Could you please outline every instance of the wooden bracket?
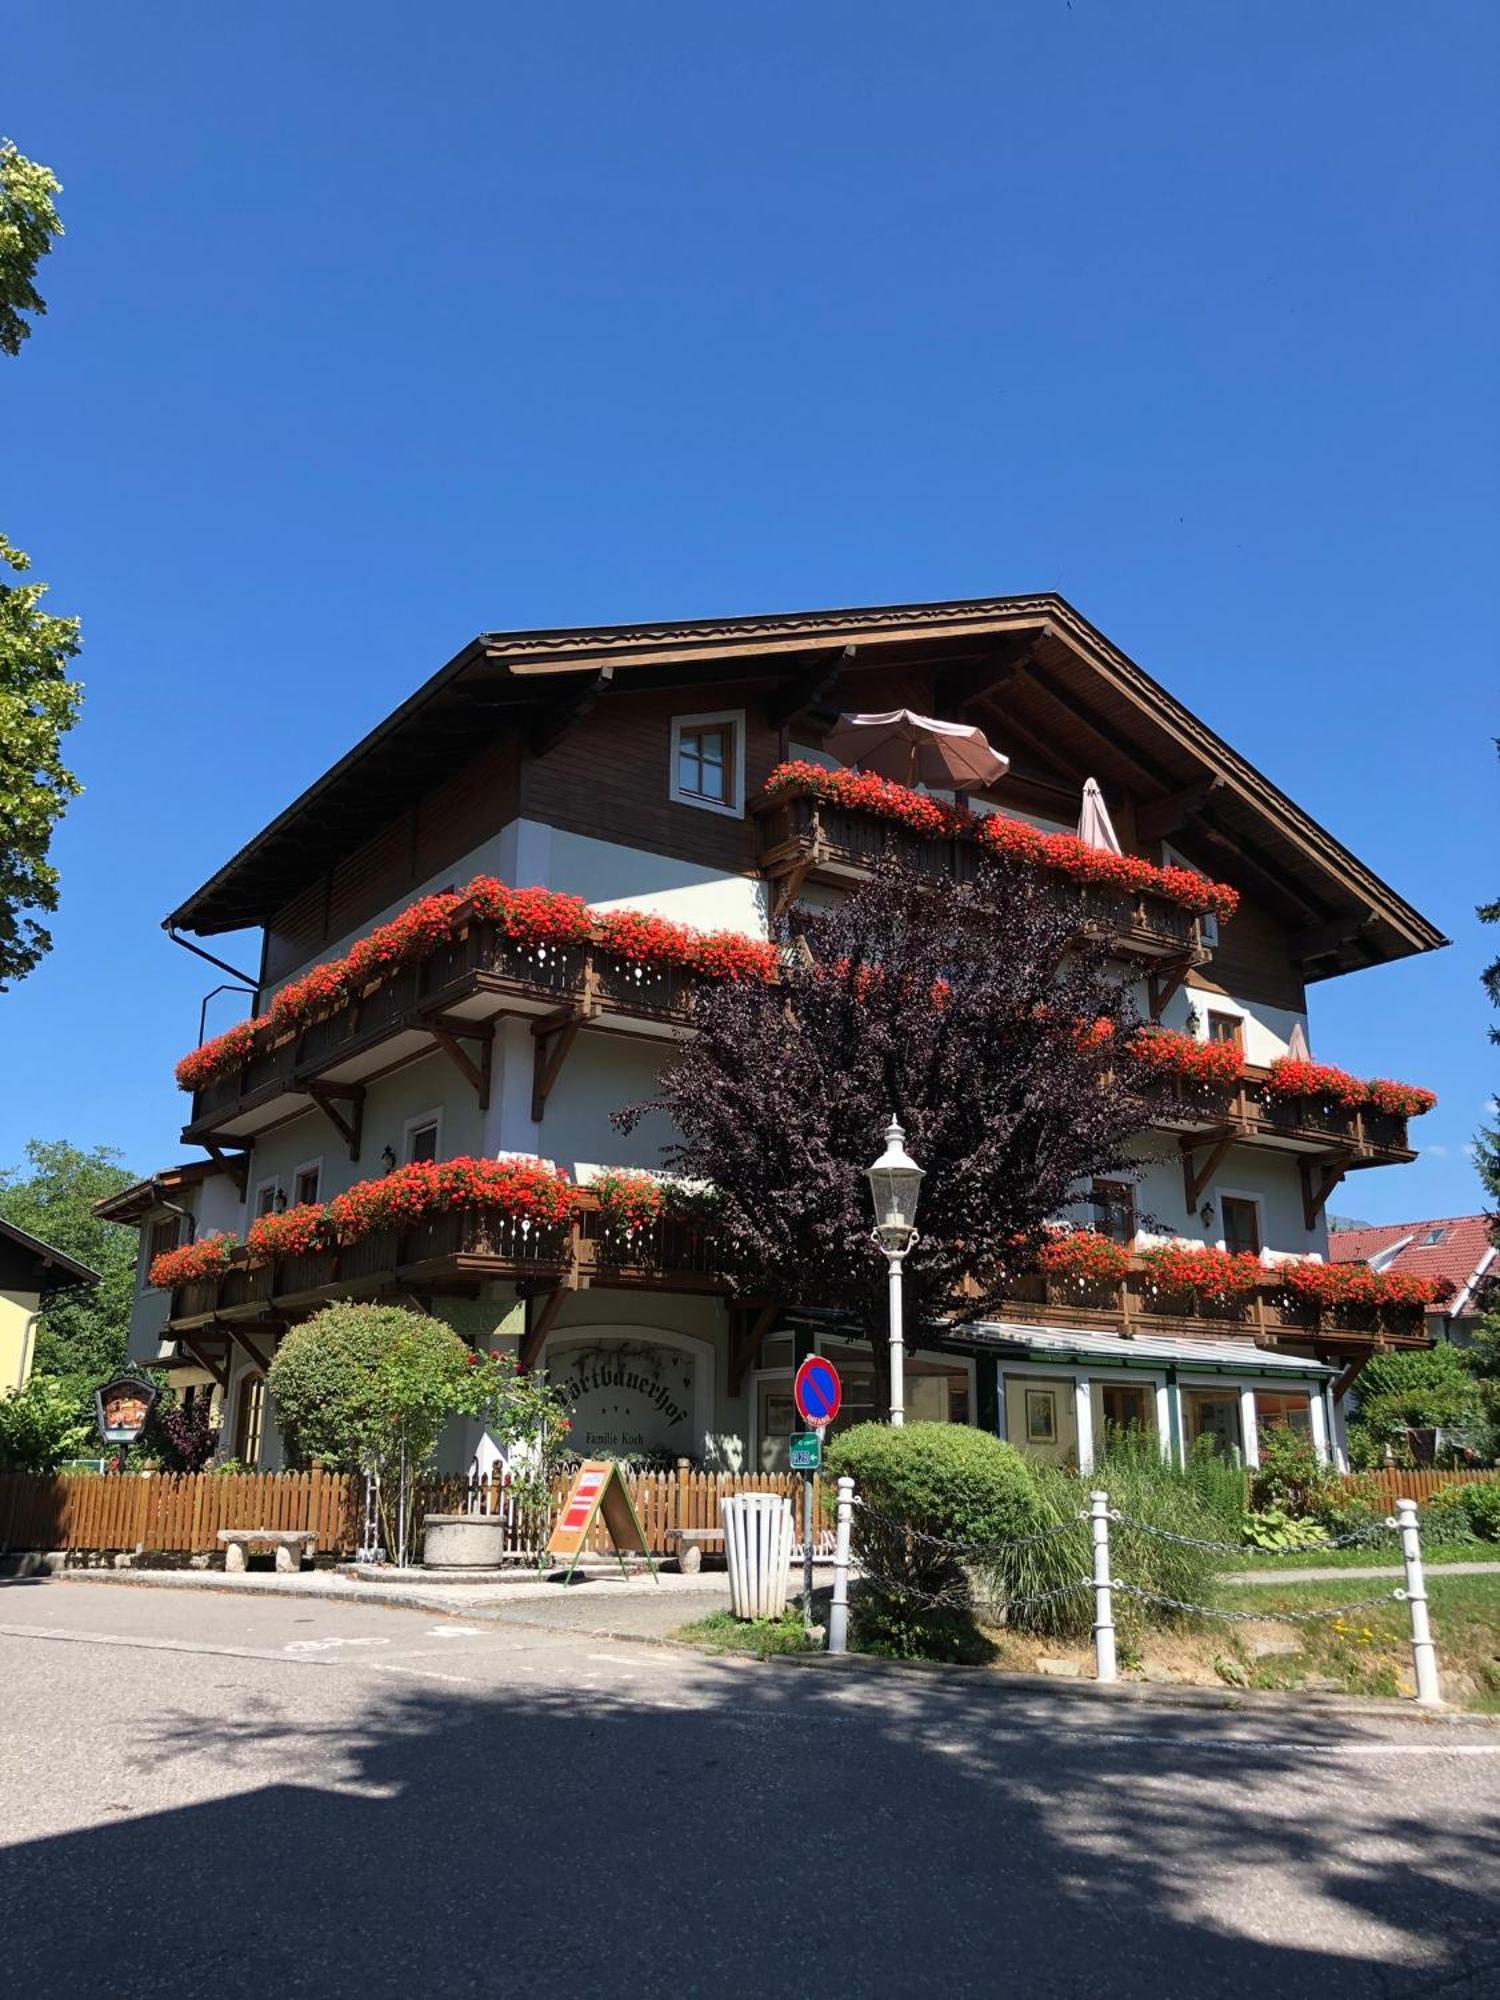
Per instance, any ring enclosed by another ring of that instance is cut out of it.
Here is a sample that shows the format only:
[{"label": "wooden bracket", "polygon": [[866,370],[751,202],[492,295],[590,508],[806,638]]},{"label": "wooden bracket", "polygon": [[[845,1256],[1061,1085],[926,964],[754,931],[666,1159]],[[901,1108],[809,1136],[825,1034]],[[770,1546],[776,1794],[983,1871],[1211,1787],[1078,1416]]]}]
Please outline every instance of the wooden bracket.
[{"label": "wooden bracket", "polygon": [[533,1024],[534,1052],[531,1115],[533,1122],[542,1123],[548,1099],[575,1041],[583,1020],[582,1013],[570,1010],[564,1014],[549,1016]]},{"label": "wooden bracket", "polygon": [[247,1184],[248,1151],[231,1156],[225,1153],[217,1141],[206,1139],[201,1142],[219,1170],[234,1181],[243,1199]]},{"label": "wooden bracket", "polygon": [[1148,971],[1148,1002],[1150,1017],[1153,1022],[1159,1022],[1167,1005],[1182,987],[1192,967],[1192,959],[1184,958],[1166,963],[1161,968]]},{"label": "wooden bracket", "polygon": [[[309,1095],[345,1140],[351,1161],[359,1161],[360,1153],[365,1092],[363,1086],[337,1087],[321,1083],[310,1083],[307,1087]],[[351,1107],[347,1116],[336,1107],[341,1098]]]},{"label": "wooden bracket", "polygon": [[559,1287],[548,1292],[528,1296],[525,1302],[526,1326],[520,1346],[519,1373],[529,1374],[536,1368],[547,1338],[555,1323],[568,1289]]},{"label": "wooden bracket", "polygon": [[760,1308],[752,1320],[748,1309],[743,1309],[736,1314],[737,1324],[731,1330],[729,1381],[729,1394],[736,1397],[741,1391],[745,1376],[758,1358],[766,1336],[781,1315],[780,1303],[773,1302]]},{"label": "wooden bracket", "polygon": [[[1223,1131],[1183,1136],[1178,1142],[1182,1158],[1186,1212],[1190,1217],[1196,1214],[1203,1196],[1211,1180],[1239,1135],[1235,1127]],[[1201,1168],[1195,1169],[1193,1159],[1194,1152],[1205,1145],[1211,1148]]]},{"label": "wooden bracket", "polygon": [[1371,1357],[1367,1354],[1362,1354],[1348,1363],[1331,1386],[1332,1399],[1336,1407],[1345,1396]]},{"label": "wooden bracket", "polygon": [[1305,1227],[1310,1232],[1314,1230],[1329,1198],[1341,1182],[1347,1170],[1348,1160],[1347,1155],[1335,1155],[1324,1158],[1299,1160]]},{"label": "wooden bracket", "polygon": [[198,1346],[190,1335],[179,1333],[176,1337],[179,1347],[186,1349],[191,1358],[211,1376],[223,1391],[227,1391],[228,1383],[227,1353],[224,1365],[220,1366]]},{"label": "wooden bracket", "polygon": [[540,758],[553,748],[570,728],[587,716],[601,695],[610,688],[615,667],[606,665],[591,677],[582,680],[539,714],[530,732],[529,745],[531,757]]},{"label": "wooden bracket", "polygon": [[854,661],[856,650],[853,645],[846,645],[836,652],[815,658],[813,662],[790,675],[782,687],[768,695],[765,710],[768,722],[774,729],[789,721],[797,714],[816,707],[826,699],[844,669]]},{"label": "wooden bracket", "polygon": [[[493,1026],[486,1024],[431,1022],[429,1028],[434,1040],[476,1092],[479,1110],[486,1111],[490,1103],[493,1038]],[[477,1061],[463,1046],[460,1037],[474,1040],[478,1045]]]},{"label": "wooden bracket", "polygon": [[1142,840],[1156,839],[1177,831],[1223,788],[1224,781],[1221,775],[1211,773],[1186,787],[1137,807],[1136,820],[1137,837]]},{"label": "wooden bracket", "polygon": [[225,1333],[231,1341],[247,1355],[262,1374],[268,1373],[271,1357],[259,1350],[250,1340],[247,1332],[232,1323],[224,1321],[215,1329]]},{"label": "wooden bracket", "polygon": [[815,854],[810,853],[800,856],[785,873],[773,879],[771,883],[771,920],[776,921],[786,914],[794,905],[814,863]]}]

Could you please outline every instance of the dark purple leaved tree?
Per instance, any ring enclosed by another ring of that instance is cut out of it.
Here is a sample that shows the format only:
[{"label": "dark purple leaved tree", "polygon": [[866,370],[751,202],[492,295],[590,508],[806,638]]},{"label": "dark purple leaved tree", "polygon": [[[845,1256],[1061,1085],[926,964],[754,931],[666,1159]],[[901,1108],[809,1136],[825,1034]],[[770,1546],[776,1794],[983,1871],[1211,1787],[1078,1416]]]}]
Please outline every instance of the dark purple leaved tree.
[{"label": "dark purple leaved tree", "polygon": [[218,1443],[219,1429],[212,1421],[207,1398],[197,1398],[190,1406],[175,1405],[163,1413],[157,1426],[164,1467],[170,1472],[195,1473],[202,1471],[210,1462]]},{"label": "dark purple leaved tree", "polygon": [[[973,888],[917,881],[896,871],[879,874],[804,928],[778,985],[727,984],[700,997],[696,1033],[666,1068],[659,1100],[683,1136],[671,1162],[678,1172],[712,1181],[722,1192],[721,1263],[744,1291],[792,1305],[837,1309],[871,1338],[880,1406],[888,1408],[886,1262],[872,1241],[867,1170],[893,1111],[905,1126],[909,1150],[926,1171],[918,1219],[920,1236],[905,1264],[907,1334],[941,1319],[981,1317],[1078,1188],[1094,1175],[1132,1176],[1137,1164],[1130,1141],[1145,1123],[1145,1107],[1119,1049],[1137,1021],[1127,992],[1110,973],[1106,945],[1080,937],[1078,891],[1052,883],[1039,870],[991,863]],[[647,1106],[618,1115],[627,1130]]]}]

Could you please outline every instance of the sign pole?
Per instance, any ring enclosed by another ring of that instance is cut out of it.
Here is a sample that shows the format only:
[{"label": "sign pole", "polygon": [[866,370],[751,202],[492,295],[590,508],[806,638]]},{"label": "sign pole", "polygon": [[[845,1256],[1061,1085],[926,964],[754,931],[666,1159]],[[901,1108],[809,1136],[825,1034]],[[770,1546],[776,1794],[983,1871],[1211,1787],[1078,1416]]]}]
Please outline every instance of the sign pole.
[{"label": "sign pole", "polygon": [[791,1468],[800,1471],[803,1479],[803,1538],[804,1550],[803,1617],[804,1633],[810,1635],[813,1628],[813,1559],[814,1527],[813,1476],[822,1469],[823,1445],[826,1430],[839,1413],[842,1397],[841,1381],[833,1364],[821,1355],[811,1355],[800,1364],[793,1386],[794,1406],[809,1429],[788,1439]]},{"label": "sign pole", "polygon": [[810,1635],[813,1629],[813,1474],[804,1470],[802,1474],[803,1490],[804,1590],[803,1595],[803,1623],[805,1635]]}]

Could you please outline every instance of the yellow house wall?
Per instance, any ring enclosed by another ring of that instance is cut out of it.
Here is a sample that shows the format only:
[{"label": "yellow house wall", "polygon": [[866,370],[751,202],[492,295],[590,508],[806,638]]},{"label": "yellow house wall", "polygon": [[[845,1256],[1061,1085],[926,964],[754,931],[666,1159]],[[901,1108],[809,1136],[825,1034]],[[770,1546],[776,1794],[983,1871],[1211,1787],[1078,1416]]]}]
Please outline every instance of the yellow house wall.
[{"label": "yellow house wall", "polygon": [[34,1346],[34,1322],[40,1306],[40,1295],[36,1292],[0,1290],[0,1396],[23,1388],[31,1369]]}]

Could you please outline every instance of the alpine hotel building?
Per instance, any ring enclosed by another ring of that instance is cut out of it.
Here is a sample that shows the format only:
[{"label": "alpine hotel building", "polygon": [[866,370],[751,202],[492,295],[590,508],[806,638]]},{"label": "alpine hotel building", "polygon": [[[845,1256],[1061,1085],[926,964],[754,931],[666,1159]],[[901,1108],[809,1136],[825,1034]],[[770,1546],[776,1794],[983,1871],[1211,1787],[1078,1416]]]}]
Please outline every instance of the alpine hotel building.
[{"label": "alpine hotel building", "polygon": [[[168,1364],[178,1385],[222,1402],[225,1450],[254,1466],[281,1462],[264,1373],[284,1328],[336,1298],[413,1300],[567,1386],[579,1447],[748,1469],[784,1466],[794,1366],[816,1345],[839,1361],[850,1422],[870,1411],[870,1353],[820,1324],[815,1301],[734,1297],[715,1271],[711,1233],[608,1169],[659,1170],[670,1134],[658,1118],[622,1140],[609,1114],[647,1096],[703,981],[773,962],[769,925],[792,904],[835,897],[886,853],[930,872],[971,869],[973,840],[923,833],[921,800],[886,786],[875,808],[820,749],[839,712],[897,709],[979,725],[1011,767],[968,811],[1070,836],[1087,778],[1098,779],[1124,853],[1144,860],[1140,888],[1091,892],[1150,1031],[1154,1115],[1142,1183],[1082,1187],[1068,1220],[1109,1240],[1111,1251],[1018,1278],[1000,1319],[908,1336],[907,1415],[982,1425],[1029,1449],[1086,1466],[1105,1424],[1144,1423],[1175,1453],[1205,1435],[1255,1461],[1258,1426],[1289,1420],[1338,1459],[1342,1396],[1372,1351],[1426,1341],[1421,1290],[1327,1264],[1326,1205],[1344,1176],[1413,1159],[1407,1128],[1427,1094],[1309,1059],[1308,989],[1444,943],[1434,927],[1056,595],[899,607],[476,638],[169,915],[167,927],[203,941],[253,928],[262,934],[254,1014],[179,1065],[192,1157],[101,1206],[142,1234],[132,1358]],[[394,1218],[379,1185],[410,1161],[477,1161],[471,1204]],[[1076,895],[1089,858],[1064,839],[1045,849],[1060,895]],[[485,1443],[455,1427],[446,1459],[459,1470]],[[662,917],[644,957],[638,913]],[[871,1105],[872,1152],[888,1106]]]}]

